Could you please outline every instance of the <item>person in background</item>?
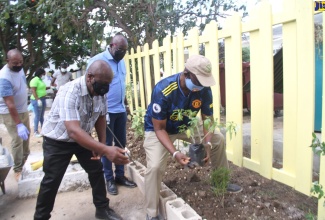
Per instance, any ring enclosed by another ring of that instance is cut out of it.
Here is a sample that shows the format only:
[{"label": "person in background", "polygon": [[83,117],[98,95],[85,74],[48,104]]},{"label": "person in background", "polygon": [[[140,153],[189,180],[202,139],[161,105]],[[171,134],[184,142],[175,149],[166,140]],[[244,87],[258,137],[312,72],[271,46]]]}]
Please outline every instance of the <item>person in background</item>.
[{"label": "person in background", "polygon": [[51,87],[46,87],[46,85],[43,81],[44,78],[46,73],[44,69],[40,68],[38,69],[37,69],[34,75],[34,77],[30,82],[30,88],[32,92],[32,94],[30,98],[33,108],[34,116],[34,136],[37,137],[41,137],[40,133],[38,131],[38,126],[40,122],[42,128],[42,126],[44,121],[44,115],[46,107],[46,94],[48,93],[45,91]]},{"label": "person in background", "polygon": [[[108,147],[105,145],[106,137],[106,114],[107,110],[106,99],[106,94],[109,89],[109,84],[112,80],[113,76],[113,72],[109,65],[103,61],[95,61],[89,68],[84,76],[78,78],[62,86],[58,92],[51,109],[48,118],[44,123],[42,130],[43,140],[43,149],[44,157],[43,170],[45,174],[41,183],[36,205],[36,210],[34,215],[34,219],[50,219],[57,192],[63,177],[73,155],[76,156],[80,164],[88,174],[89,181],[92,188],[93,202],[96,208],[95,218],[100,219],[118,220],[122,218],[109,207],[109,200],[106,196],[106,191],[104,177],[100,157],[103,156],[117,164],[125,164],[129,162],[128,157],[124,155],[125,150],[117,147]],[[91,133],[94,127],[98,136],[98,141],[91,137]]]},{"label": "person in background", "polygon": [[52,79],[52,76],[54,72],[55,71],[51,70],[49,72],[45,74],[45,79],[50,81],[51,83]]},{"label": "person in background", "polygon": [[50,90],[48,92],[49,94],[52,99],[53,100],[54,100],[56,92],[57,92],[56,89],[56,87],[55,86],[51,86],[53,85],[51,84],[56,85],[55,81],[52,83],[53,76],[54,72],[54,70],[50,69],[46,77],[47,78],[46,82],[47,86],[50,86]]},{"label": "person in background", "polygon": [[[119,34],[114,36],[110,44],[110,47],[106,50],[90,59],[88,63],[88,68],[95,60],[103,60],[109,64],[114,73],[114,77],[110,85],[110,89],[107,95],[108,116],[110,120],[107,128],[106,129],[106,144],[110,146],[114,144],[119,147],[124,148],[126,144],[126,133],[127,111],[129,112],[125,95],[126,87],[125,83],[126,73],[125,63],[123,59],[126,53],[128,46],[127,39],[123,35]],[[107,182],[107,191],[112,195],[118,195],[118,190],[116,184],[117,184],[131,188],[138,186],[132,181],[125,178],[124,165],[115,165],[115,179],[112,166],[112,162],[105,157],[102,157],[105,178]]]},{"label": "person in background", "polygon": [[54,73],[52,77],[51,84],[52,88],[57,91],[58,91],[61,86],[72,80],[72,73],[67,71],[68,66],[68,62],[67,64],[65,61],[61,63],[59,70]]},{"label": "person in background", "polygon": [[13,157],[14,163],[13,169],[15,174],[15,178],[18,182],[22,169],[27,158],[30,153],[29,142],[30,125],[29,118],[29,114],[27,108],[27,102],[28,98],[26,77],[23,68],[23,57],[20,51],[16,49],[8,50],[7,57],[7,63],[0,71],[0,116],[1,120],[7,128],[8,132],[12,139],[11,144],[11,152]]},{"label": "person in background", "polygon": [[[173,144],[176,139],[180,139],[184,141],[191,142],[190,138],[187,137],[185,133],[179,133],[179,126],[186,125],[190,120],[184,116],[183,120],[179,121],[173,117],[174,111],[182,110],[201,111],[202,121],[209,117],[213,121],[213,113],[212,92],[210,86],[215,85],[215,81],[212,75],[210,61],[202,55],[194,55],[189,58],[186,63],[183,72],[164,78],[157,83],[153,90],[150,103],[145,116],[145,134],[144,147],[146,154],[147,167],[144,178],[145,180],[145,204],[147,215],[147,220],[158,220],[158,207],[162,177],[166,168],[168,155],[171,155],[180,165],[186,165],[190,162],[190,158],[177,150]],[[207,130],[202,128],[205,137],[203,141],[206,153],[204,160],[207,163],[211,159],[212,170],[222,167],[229,169],[227,160],[225,143],[223,135],[217,131],[208,134]],[[237,193],[243,189],[235,184],[229,184],[227,188],[227,192]]]}]

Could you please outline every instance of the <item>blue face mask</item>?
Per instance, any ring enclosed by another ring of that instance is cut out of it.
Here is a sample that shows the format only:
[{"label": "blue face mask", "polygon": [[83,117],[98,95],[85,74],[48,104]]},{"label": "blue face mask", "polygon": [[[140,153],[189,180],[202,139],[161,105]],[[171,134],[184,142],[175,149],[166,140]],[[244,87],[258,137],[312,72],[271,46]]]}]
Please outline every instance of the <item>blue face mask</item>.
[{"label": "blue face mask", "polygon": [[191,91],[195,91],[193,92],[198,91],[199,91],[203,89],[204,87],[202,86],[198,86],[192,83],[194,82],[190,81],[192,80],[188,78],[185,79],[186,87]]}]

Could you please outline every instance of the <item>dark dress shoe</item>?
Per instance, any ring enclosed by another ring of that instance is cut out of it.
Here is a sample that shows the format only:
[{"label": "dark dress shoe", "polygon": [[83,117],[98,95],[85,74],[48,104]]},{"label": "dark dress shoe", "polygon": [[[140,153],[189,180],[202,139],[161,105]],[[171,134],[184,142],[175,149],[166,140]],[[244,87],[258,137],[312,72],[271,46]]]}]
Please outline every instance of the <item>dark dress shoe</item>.
[{"label": "dark dress shoe", "polygon": [[118,193],[117,187],[114,180],[108,180],[106,184],[108,193],[112,195],[117,195]]},{"label": "dark dress shoe", "polygon": [[124,186],[131,188],[133,188],[137,186],[133,181],[128,180],[125,176],[120,176],[122,177],[115,177],[115,180],[116,184]]},{"label": "dark dress shoe", "polygon": [[114,220],[122,220],[121,216],[120,216],[113,210],[108,207],[106,208],[96,208],[96,212],[95,216],[97,219]]}]

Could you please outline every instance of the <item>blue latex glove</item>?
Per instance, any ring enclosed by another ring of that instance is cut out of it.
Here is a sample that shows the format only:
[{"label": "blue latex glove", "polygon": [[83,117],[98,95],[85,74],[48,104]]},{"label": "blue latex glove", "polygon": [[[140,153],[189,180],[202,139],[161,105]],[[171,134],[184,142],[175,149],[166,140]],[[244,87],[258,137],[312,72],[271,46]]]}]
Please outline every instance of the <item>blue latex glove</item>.
[{"label": "blue latex glove", "polygon": [[27,140],[28,138],[29,132],[25,125],[21,123],[16,125],[18,134],[18,136],[24,140]]}]

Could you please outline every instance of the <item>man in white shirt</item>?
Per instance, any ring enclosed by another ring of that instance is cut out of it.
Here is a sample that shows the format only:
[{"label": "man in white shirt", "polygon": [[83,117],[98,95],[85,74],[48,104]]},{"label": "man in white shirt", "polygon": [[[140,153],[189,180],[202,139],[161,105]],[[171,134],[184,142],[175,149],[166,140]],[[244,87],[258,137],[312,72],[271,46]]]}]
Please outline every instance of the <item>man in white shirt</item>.
[{"label": "man in white shirt", "polygon": [[25,74],[23,68],[23,57],[20,51],[16,49],[8,50],[7,57],[7,63],[0,71],[0,118],[5,125],[12,139],[11,144],[11,151],[14,161],[13,171],[14,169],[16,181],[18,180],[25,162],[30,152],[29,143],[30,124],[29,120],[29,116],[27,108],[27,86]]},{"label": "man in white shirt", "polygon": [[51,82],[51,86],[56,87],[56,90],[59,90],[60,86],[61,86],[72,80],[72,73],[67,71],[68,65],[65,61],[63,62],[62,62],[58,71],[57,71],[53,74]]}]

